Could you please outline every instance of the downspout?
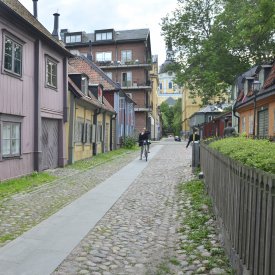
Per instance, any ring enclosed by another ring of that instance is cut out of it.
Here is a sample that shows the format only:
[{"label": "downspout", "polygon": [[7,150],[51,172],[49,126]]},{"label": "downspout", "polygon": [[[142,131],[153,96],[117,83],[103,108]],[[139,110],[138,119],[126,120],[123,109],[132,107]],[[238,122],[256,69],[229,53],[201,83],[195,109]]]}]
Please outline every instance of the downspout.
[{"label": "downspout", "polygon": [[93,124],[96,125],[95,141],[93,144],[93,155],[97,155],[97,117],[100,113],[101,111],[100,107],[99,109],[95,109],[94,115],[93,118]]},{"label": "downspout", "polygon": [[41,102],[40,79],[40,65],[39,67],[40,61],[40,42],[38,39],[35,41],[34,50],[34,130],[34,147],[33,166],[34,170],[38,172],[42,170],[42,161],[41,140],[41,113],[40,109],[41,105],[40,100]]},{"label": "downspout", "polygon": [[105,135],[106,125],[106,112],[103,112],[103,140],[101,144],[102,148],[102,153],[105,153],[105,145],[104,147],[106,139]]},{"label": "downspout", "polygon": [[75,98],[71,93],[70,100],[70,108],[69,125],[69,132],[68,151],[68,160],[69,164],[75,163],[74,162],[74,143],[75,119]]},{"label": "downspout", "polygon": [[236,107],[234,103],[233,108],[233,113],[234,117],[236,117],[238,121],[238,133],[240,133],[240,118],[236,113]]},{"label": "downspout", "polygon": [[[115,114],[111,116],[110,129],[110,151],[114,150],[113,149],[113,120],[115,123],[117,114],[116,112]],[[116,138],[116,133],[115,136]],[[116,130],[116,127],[115,128]]]}]

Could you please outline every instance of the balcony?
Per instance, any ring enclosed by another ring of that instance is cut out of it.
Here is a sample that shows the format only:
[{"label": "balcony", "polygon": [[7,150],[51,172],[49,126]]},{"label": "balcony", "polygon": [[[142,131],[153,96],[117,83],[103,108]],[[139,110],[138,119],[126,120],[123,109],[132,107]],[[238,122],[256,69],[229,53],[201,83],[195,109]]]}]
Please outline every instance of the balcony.
[{"label": "balcony", "polygon": [[149,70],[150,70],[152,69],[152,65],[148,62],[149,63],[144,63],[137,60],[135,61],[127,61],[123,62],[119,61],[97,61],[94,63],[102,69],[122,69],[129,68],[127,69],[134,68],[146,68]]},{"label": "balcony", "polygon": [[123,81],[121,87],[122,90],[141,90],[139,89],[145,90],[143,89],[147,90],[151,90],[152,89],[151,84],[151,82],[149,81],[145,82],[129,81]]}]

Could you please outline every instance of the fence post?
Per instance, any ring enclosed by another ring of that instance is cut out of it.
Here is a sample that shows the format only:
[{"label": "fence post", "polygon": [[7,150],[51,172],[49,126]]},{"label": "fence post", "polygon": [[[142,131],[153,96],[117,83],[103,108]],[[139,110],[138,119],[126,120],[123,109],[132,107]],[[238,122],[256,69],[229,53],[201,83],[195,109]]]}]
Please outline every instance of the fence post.
[{"label": "fence post", "polygon": [[192,145],[192,168],[196,168],[199,167],[200,163],[200,149],[199,142],[193,142]]}]

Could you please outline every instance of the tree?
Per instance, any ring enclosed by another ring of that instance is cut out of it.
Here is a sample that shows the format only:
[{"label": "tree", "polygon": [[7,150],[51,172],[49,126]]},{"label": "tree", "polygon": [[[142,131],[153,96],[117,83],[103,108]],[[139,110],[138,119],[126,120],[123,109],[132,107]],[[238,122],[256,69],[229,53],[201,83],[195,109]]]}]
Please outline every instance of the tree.
[{"label": "tree", "polygon": [[178,99],[175,104],[175,105],[170,107],[167,103],[168,102],[164,102],[160,105],[160,109],[162,116],[162,120],[163,126],[162,124],[163,132],[164,134],[171,133],[173,133],[178,136],[181,130],[181,123],[182,119],[181,114],[182,114],[181,99]]},{"label": "tree", "polygon": [[273,56],[274,57],[275,4],[273,0],[239,0],[241,1],[229,0],[225,1],[219,0],[178,0],[179,5],[177,9],[173,12],[172,17],[166,17],[162,19],[162,31],[167,41],[171,41],[177,56],[176,65],[172,68],[176,74],[175,82],[182,86],[185,85],[191,92],[195,96],[200,96],[204,104],[206,104],[217,96],[220,96],[227,92],[228,88],[234,81],[237,76],[249,68],[257,62],[265,62]]}]

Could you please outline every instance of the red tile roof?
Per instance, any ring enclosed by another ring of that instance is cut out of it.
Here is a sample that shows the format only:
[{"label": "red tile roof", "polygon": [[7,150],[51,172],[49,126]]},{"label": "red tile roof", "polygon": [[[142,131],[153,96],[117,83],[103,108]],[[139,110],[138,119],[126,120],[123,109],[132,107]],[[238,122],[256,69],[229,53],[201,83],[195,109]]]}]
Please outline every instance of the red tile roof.
[{"label": "red tile roof", "polygon": [[275,84],[275,63],[274,63],[270,73],[267,78],[265,82],[264,83],[263,88],[266,89]]}]

